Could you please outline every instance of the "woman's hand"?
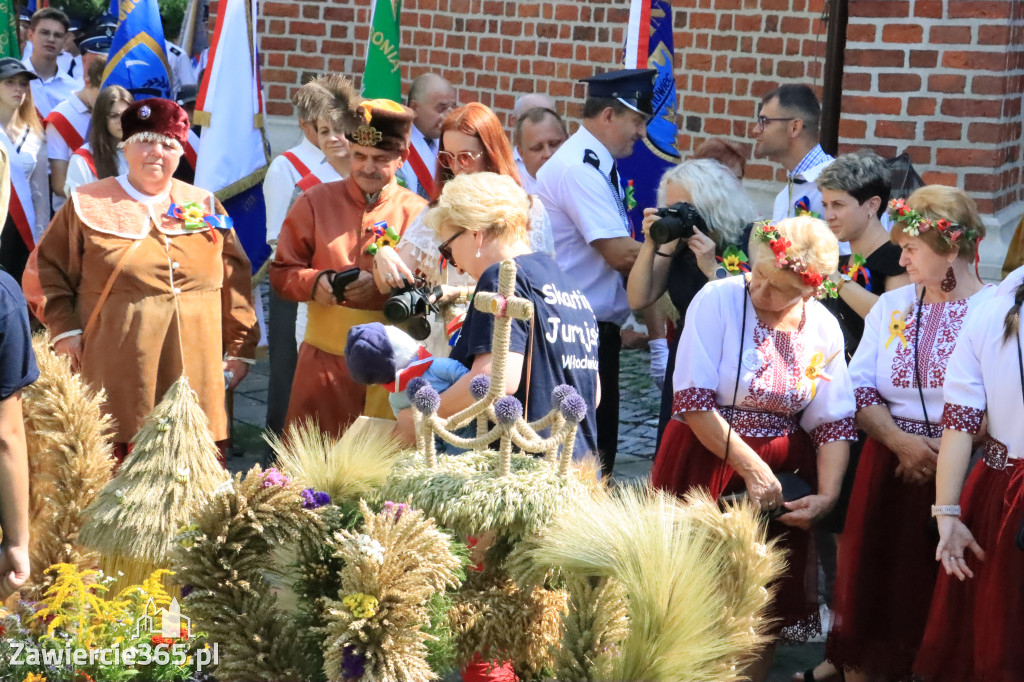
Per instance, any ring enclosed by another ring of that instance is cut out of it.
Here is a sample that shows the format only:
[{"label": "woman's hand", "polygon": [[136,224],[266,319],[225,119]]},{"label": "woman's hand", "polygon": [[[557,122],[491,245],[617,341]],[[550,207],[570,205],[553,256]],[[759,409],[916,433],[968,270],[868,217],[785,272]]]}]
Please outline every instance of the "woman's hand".
[{"label": "woman's hand", "polygon": [[973,578],[974,574],[967,565],[965,552],[968,548],[981,561],[985,561],[985,553],[976,541],[973,535],[959,517],[945,515],[936,516],[938,524],[940,538],[936,553],[936,560],[941,562],[947,574],[956,576],[959,580],[963,581],[967,578]]},{"label": "woman's hand", "polygon": [[897,477],[907,482],[915,484],[927,484],[933,479],[937,465],[937,461],[940,439],[901,432],[899,438],[890,445],[900,462],[895,472]]},{"label": "woman's hand", "polygon": [[78,334],[66,337],[54,343],[53,347],[56,352],[69,356],[71,359],[71,369],[75,372],[80,372],[81,368],[81,360],[83,349],[82,338],[82,334]]},{"label": "woman's hand", "polygon": [[674,254],[679,244],[679,240],[674,240],[660,245],[653,242],[650,236],[650,229],[653,224],[659,220],[657,213],[659,209],[655,208],[646,208],[644,211],[644,218],[642,224],[642,229],[645,239],[645,244],[650,243],[655,250],[665,254]]},{"label": "woman's hand", "polygon": [[714,274],[718,267],[718,265],[715,255],[716,244],[713,240],[698,229],[695,229],[693,235],[687,239],[687,244],[690,249],[695,255],[697,266],[708,279],[715,279]]},{"label": "woman's hand", "polygon": [[225,379],[228,379],[228,373],[230,373],[230,380],[226,381],[226,389],[231,390],[236,388],[246,376],[249,370],[248,364],[238,358],[233,358],[223,361],[223,370],[225,373]]},{"label": "woman's hand", "polygon": [[808,496],[789,502],[785,502],[783,506],[790,511],[777,518],[778,522],[808,531],[816,521],[830,511],[835,504],[836,498],[817,494]]},{"label": "woman's hand", "polygon": [[405,282],[412,282],[416,279],[413,273],[392,246],[382,246],[373,258],[373,272],[374,280],[381,293],[387,294],[394,288],[401,288]]},{"label": "woman's hand", "polygon": [[763,510],[774,510],[784,503],[781,484],[768,465],[758,458],[758,463],[742,475],[746,485],[748,497],[755,506]]}]

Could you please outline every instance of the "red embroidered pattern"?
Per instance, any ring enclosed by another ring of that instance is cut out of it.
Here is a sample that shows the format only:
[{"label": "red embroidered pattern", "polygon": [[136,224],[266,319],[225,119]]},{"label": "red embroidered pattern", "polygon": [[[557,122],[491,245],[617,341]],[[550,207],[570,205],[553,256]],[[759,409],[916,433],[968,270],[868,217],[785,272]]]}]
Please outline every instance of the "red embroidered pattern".
[{"label": "red embroidered pattern", "polygon": [[731,424],[733,430],[741,435],[751,437],[775,437],[795,433],[799,428],[798,422],[791,417],[763,411],[728,407],[718,407],[719,412],[726,421]]},{"label": "red embroidered pattern", "polygon": [[856,409],[859,410],[872,405],[886,405],[886,402],[876,388],[862,387],[854,389],[856,401]]},{"label": "red embroidered pattern", "polygon": [[893,416],[893,420],[897,427],[904,432],[909,434],[920,435],[932,438],[940,438],[942,434],[943,428],[942,424],[937,424],[915,419]]},{"label": "red embroidered pattern", "polygon": [[983,459],[986,464],[993,469],[1002,470],[1006,468],[1008,464],[1008,449],[1005,444],[996,439],[989,437],[985,442],[983,454]]},{"label": "red embroidered pattern", "polygon": [[[754,331],[755,347],[761,359],[760,367],[755,370],[748,389],[749,393],[742,401],[742,407],[784,415],[793,415],[805,406],[797,390],[806,364],[801,332],[783,332],[772,330],[758,321]],[[800,324],[801,331],[803,326],[803,318]]]},{"label": "red embroidered pattern", "polygon": [[944,409],[941,423],[943,427],[955,430],[973,434],[977,433],[980,429],[982,419],[985,413],[984,410],[962,405],[946,403]]},{"label": "red embroidered pattern", "polygon": [[[921,328],[917,333],[919,344],[917,373],[926,389],[942,389],[947,362],[953,351],[965,317],[968,311],[968,298],[956,301],[927,304],[921,309]],[[919,380],[915,377],[914,358],[914,344],[918,305],[916,301],[906,317],[906,327],[902,334],[907,342],[906,347],[901,343],[897,343],[893,361],[891,378],[893,387],[916,388]]]},{"label": "red embroidered pattern", "polygon": [[854,417],[847,417],[820,425],[811,431],[810,436],[816,447],[819,447],[830,442],[841,440],[856,441],[857,437]]},{"label": "red embroidered pattern", "polygon": [[713,389],[695,388],[688,388],[679,391],[675,391],[672,410],[673,414],[690,411],[710,411],[717,408],[716,393]]}]

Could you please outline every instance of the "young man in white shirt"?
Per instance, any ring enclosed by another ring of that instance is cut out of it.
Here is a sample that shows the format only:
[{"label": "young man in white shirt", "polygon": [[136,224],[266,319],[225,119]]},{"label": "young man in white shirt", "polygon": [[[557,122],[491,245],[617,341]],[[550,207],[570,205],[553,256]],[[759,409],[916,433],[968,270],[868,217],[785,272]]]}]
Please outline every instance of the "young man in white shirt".
[{"label": "young man in white shirt", "polygon": [[57,59],[63,52],[65,38],[70,26],[67,16],[59,10],[52,8],[43,8],[32,15],[28,37],[33,47],[30,55],[23,60],[25,67],[39,77],[31,81],[31,88],[35,106],[42,117],[46,116],[58,105],[83,86],[84,81],[74,79],[61,69]]}]

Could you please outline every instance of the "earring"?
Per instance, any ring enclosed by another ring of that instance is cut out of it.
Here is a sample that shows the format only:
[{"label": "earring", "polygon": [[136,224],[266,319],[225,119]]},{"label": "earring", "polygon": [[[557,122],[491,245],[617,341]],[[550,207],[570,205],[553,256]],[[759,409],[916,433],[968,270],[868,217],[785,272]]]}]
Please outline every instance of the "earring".
[{"label": "earring", "polygon": [[480,247],[479,245],[475,255],[477,257],[475,258],[480,258],[482,256]]},{"label": "earring", "polygon": [[953,268],[950,266],[947,271],[945,277],[941,283],[941,287],[942,291],[948,293],[954,290],[957,286],[957,282]]}]

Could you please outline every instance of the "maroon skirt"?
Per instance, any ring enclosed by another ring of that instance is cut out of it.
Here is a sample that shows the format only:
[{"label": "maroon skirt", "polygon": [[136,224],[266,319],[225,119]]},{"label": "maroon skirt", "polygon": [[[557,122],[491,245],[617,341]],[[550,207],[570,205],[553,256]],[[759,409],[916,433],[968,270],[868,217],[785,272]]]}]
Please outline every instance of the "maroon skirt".
[{"label": "maroon skirt", "polygon": [[922,643],[913,670],[929,682],[1019,682],[1024,679],[1024,552],[1015,545],[1015,536],[1024,517],[1024,461],[1015,459],[1004,469],[997,469],[981,461],[968,478],[961,497],[964,521],[986,554],[985,562],[978,560],[970,551],[966,551],[967,563],[975,577],[962,582],[940,570]]},{"label": "maroon skirt", "polygon": [[928,525],[934,494],[934,484],[915,485],[897,478],[895,474],[899,461],[895,454],[876,440],[868,438],[863,446],[848,509],[846,525],[840,540],[834,596],[835,621],[827,643],[826,657],[836,665],[891,679],[903,679],[909,677],[925,627],[937,572],[934,558],[936,539]]},{"label": "maroon skirt", "polygon": [[[801,640],[818,634],[820,627],[817,596],[817,568],[811,533],[772,521],[768,527],[768,539],[778,539],[780,548],[787,552],[787,570],[775,585],[775,595],[769,616],[776,620],[774,632],[789,640]],[[721,459],[705,448],[685,423],[672,418],[666,428],[652,470],[653,486],[681,495],[696,487],[706,488],[714,498],[745,490],[745,484],[740,475]],[[815,489],[817,484],[816,453],[810,438],[802,430],[790,435],[773,437],[741,437],[775,472],[795,472]]]}]

